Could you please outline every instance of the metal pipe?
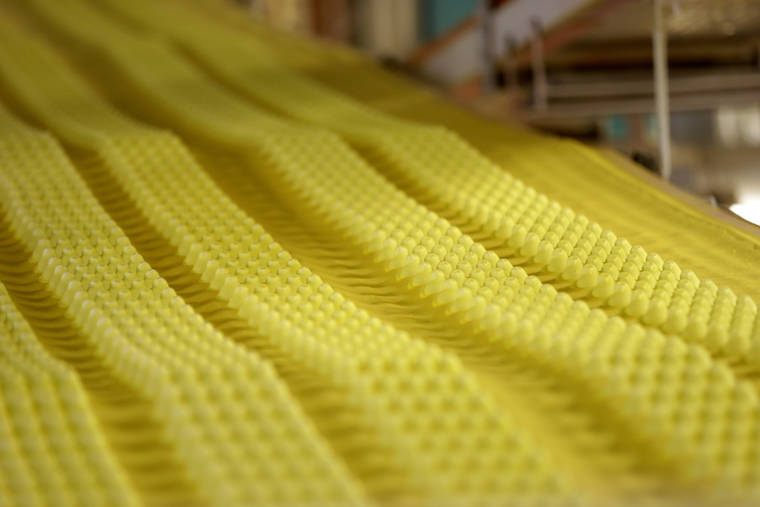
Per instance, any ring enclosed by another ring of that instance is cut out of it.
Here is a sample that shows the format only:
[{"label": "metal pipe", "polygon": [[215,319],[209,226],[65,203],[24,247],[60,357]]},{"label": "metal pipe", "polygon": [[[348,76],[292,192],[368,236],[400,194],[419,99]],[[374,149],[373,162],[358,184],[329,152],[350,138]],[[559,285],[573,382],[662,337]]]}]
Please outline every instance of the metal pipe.
[{"label": "metal pipe", "polygon": [[667,51],[667,30],[665,14],[664,0],[653,0],[654,12],[654,19],[652,35],[653,41],[653,53],[656,109],[658,126],[659,160],[661,178],[670,180],[672,170],[671,149],[670,120]]}]

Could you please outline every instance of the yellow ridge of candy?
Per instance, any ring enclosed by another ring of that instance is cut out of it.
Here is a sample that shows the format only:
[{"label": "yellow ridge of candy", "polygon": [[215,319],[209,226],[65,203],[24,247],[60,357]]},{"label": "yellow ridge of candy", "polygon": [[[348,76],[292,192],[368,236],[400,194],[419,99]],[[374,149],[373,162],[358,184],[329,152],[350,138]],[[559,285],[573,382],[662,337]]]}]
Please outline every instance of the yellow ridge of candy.
[{"label": "yellow ridge of candy", "polygon": [[108,447],[92,414],[87,397],[74,372],[64,364],[51,357],[39,343],[33,332],[14,305],[4,286],[0,283],[0,439],[4,444],[0,459],[0,497],[18,505],[52,504],[75,505],[90,504],[137,505],[137,500],[126,477]]}]

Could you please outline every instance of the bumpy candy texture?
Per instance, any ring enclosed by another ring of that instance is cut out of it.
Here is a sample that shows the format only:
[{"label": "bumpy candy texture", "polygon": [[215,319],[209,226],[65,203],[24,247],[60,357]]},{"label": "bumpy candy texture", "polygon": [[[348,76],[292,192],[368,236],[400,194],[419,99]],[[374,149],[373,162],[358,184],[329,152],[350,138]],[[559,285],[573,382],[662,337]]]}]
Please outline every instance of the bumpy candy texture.
[{"label": "bumpy candy texture", "polygon": [[760,294],[759,239],[648,185],[591,149],[472,116],[346,50],[274,32],[220,1],[36,0],[2,3],[0,20],[0,505],[694,505],[753,504],[760,500],[760,327],[756,299]]}]

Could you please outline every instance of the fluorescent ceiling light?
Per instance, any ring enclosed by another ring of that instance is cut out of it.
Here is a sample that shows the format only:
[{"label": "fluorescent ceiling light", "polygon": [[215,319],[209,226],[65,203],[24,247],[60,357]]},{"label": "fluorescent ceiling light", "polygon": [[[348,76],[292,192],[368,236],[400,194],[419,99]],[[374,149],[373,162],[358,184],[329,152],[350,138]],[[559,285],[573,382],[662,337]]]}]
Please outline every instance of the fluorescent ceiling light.
[{"label": "fluorescent ceiling light", "polygon": [[755,198],[755,199],[748,200],[736,203],[730,206],[731,211],[748,221],[760,225],[760,199]]}]

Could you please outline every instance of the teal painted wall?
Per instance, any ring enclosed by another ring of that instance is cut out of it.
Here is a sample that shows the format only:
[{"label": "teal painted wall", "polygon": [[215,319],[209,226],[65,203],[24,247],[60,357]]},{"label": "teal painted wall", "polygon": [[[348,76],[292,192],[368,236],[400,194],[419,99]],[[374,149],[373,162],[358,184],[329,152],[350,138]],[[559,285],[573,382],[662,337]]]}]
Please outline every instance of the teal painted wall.
[{"label": "teal painted wall", "polygon": [[456,26],[474,12],[477,6],[477,0],[420,0],[419,6],[420,12],[420,33],[422,40],[427,41],[442,35]]}]

